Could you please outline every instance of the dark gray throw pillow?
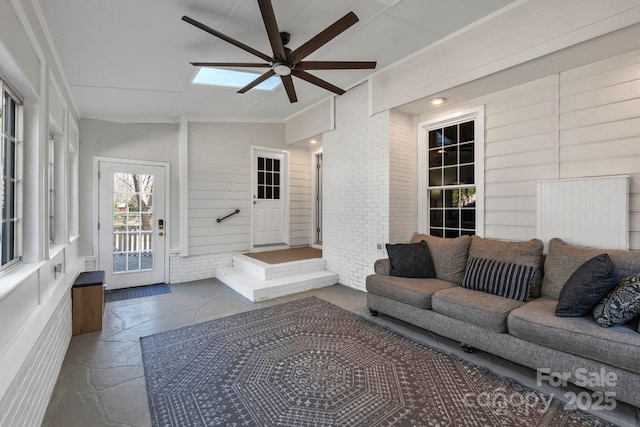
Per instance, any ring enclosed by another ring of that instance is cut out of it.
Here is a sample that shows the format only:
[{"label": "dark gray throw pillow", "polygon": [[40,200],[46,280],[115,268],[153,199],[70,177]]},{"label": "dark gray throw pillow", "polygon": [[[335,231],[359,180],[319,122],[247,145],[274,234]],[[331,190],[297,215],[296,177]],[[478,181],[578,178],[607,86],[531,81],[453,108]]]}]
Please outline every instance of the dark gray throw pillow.
[{"label": "dark gray throw pillow", "polygon": [[402,244],[387,244],[386,247],[391,266],[390,276],[394,276],[416,278],[436,278],[434,265],[426,242],[422,241],[418,243]]},{"label": "dark gray throw pillow", "polygon": [[640,315],[640,273],[622,279],[618,285],[604,298],[594,307],[593,314],[596,321],[600,326],[607,327],[613,326],[625,323]]},{"label": "dark gray throw pillow", "polygon": [[582,316],[590,312],[600,300],[608,294],[617,284],[620,279],[620,273],[608,254],[601,254],[587,261],[583,264],[572,274],[564,285],[560,293],[555,313],[560,317],[577,317]]}]

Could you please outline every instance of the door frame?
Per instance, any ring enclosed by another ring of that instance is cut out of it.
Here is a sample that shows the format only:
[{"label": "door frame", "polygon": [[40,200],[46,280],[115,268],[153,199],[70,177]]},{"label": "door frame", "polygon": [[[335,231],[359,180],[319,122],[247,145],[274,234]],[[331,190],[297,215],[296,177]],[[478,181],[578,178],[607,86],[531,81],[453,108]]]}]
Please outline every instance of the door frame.
[{"label": "door frame", "polygon": [[[250,189],[249,194],[250,216],[250,252],[256,252],[280,249],[286,249],[290,247],[290,167],[289,162],[290,160],[289,151],[275,148],[255,145],[250,145],[250,162],[251,166],[250,175]],[[283,199],[283,203],[284,207],[283,212],[284,217],[283,226],[283,238],[284,244],[278,245],[260,246],[256,247],[254,243],[254,228],[255,216],[253,198],[257,184],[257,176],[256,151],[262,151],[280,154],[284,156],[282,187],[281,195]]]},{"label": "door frame", "polygon": [[[318,156],[323,154],[322,148],[311,152],[311,187],[312,191],[311,208],[311,239],[310,246],[321,249],[322,247],[322,242],[317,240],[317,224],[321,222],[321,234],[323,226],[322,223],[322,218],[318,218],[318,204],[322,213],[322,194],[318,192]],[[322,193],[322,184],[320,183],[320,189]]]},{"label": "door frame", "polygon": [[166,162],[149,161],[117,158],[100,156],[94,156],[93,159],[92,183],[93,187],[93,223],[92,227],[93,233],[92,251],[96,267],[99,265],[100,258],[99,231],[98,227],[99,217],[99,166],[100,162],[121,163],[121,164],[164,167],[165,169],[165,210],[164,217],[167,225],[165,229],[165,248],[163,256],[164,260],[164,283],[168,283],[170,276],[169,259],[171,232],[172,223],[170,216],[170,164]]}]

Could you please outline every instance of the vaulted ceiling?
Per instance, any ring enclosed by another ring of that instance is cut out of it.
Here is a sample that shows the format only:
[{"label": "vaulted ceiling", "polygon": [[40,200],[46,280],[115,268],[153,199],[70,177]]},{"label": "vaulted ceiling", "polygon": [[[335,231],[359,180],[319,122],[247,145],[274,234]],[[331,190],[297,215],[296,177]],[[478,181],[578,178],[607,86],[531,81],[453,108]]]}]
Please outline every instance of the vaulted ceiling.
[{"label": "vaulted ceiling", "polygon": [[[127,122],[173,122],[182,117],[215,120],[246,120],[279,121],[333,94],[299,79],[294,79],[299,102],[291,104],[282,85],[271,91],[253,90],[239,95],[235,89],[191,84],[197,69],[188,63],[193,61],[256,62],[254,56],[181,20],[182,15],[189,16],[245,44],[271,56],[271,48],[256,0],[40,0],[41,9],[79,112],[84,117]],[[271,0],[279,28],[291,34],[290,48],[294,49],[352,10],[360,21],[310,55],[308,60],[377,61],[377,70],[348,70],[312,71],[315,75],[346,90],[363,81],[371,74],[448,36],[510,4],[511,0]]]}]

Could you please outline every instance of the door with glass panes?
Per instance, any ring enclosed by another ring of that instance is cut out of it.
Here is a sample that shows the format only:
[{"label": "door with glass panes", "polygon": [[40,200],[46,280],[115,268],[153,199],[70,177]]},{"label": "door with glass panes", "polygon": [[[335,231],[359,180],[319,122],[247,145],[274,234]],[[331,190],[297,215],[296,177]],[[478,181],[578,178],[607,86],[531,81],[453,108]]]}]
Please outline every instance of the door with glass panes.
[{"label": "door with glass panes", "polygon": [[114,289],[161,283],[165,282],[165,246],[167,227],[165,220],[165,168],[161,166],[154,166],[142,164],[117,163],[101,161],[99,165],[99,268],[105,270],[107,289]]},{"label": "door with glass panes", "polygon": [[284,153],[259,150],[254,150],[254,159],[253,218],[253,242],[254,246],[274,245],[285,244],[286,237],[285,228],[285,188],[286,171]]}]

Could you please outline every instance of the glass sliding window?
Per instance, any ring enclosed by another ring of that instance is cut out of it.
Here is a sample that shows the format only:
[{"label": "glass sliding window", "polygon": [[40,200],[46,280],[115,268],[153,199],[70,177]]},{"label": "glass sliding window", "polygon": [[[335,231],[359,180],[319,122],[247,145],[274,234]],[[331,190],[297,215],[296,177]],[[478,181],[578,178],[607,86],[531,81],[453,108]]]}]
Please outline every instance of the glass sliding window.
[{"label": "glass sliding window", "polygon": [[475,208],[476,204],[475,168],[474,161],[475,155],[474,120],[469,120],[464,122],[449,124],[443,127],[432,128],[428,130],[428,153],[427,157],[428,169],[427,185],[429,213],[428,218],[430,235],[449,238],[475,234],[476,224]]},{"label": "glass sliding window", "polygon": [[19,245],[19,233],[18,202],[20,194],[18,175],[19,163],[19,146],[21,131],[21,123],[22,105],[17,97],[1,79],[0,81],[0,91],[2,98],[1,111],[1,137],[0,146],[2,176],[0,194],[2,202],[2,223],[0,230],[1,268],[4,269],[20,260]]}]

